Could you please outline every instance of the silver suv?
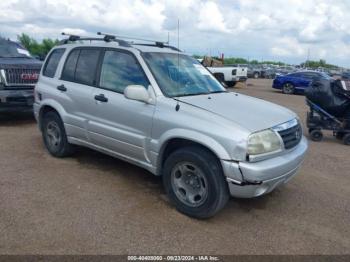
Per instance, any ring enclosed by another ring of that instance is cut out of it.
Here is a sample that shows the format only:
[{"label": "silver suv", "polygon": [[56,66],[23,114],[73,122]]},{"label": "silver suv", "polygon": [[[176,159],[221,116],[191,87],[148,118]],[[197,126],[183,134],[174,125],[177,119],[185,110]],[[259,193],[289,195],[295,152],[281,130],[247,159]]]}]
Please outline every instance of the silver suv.
[{"label": "silver suv", "polygon": [[225,206],[230,196],[245,198],[256,197],[267,193],[290,180],[295,174],[303,161],[307,146],[297,115],[285,108],[265,101],[225,90],[209,71],[196,60],[173,47],[158,42],[154,44],[131,43],[106,35],[103,39],[73,37],[50,52],[41,71],[35,90],[34,112],[47,149],[54,157],[64,157],[72,154],[76,145],[88,147],[140,166],[154,174],[163,177],[164,186],[169,198],[179,211],[196,218],[206,218],[212,216]]}]

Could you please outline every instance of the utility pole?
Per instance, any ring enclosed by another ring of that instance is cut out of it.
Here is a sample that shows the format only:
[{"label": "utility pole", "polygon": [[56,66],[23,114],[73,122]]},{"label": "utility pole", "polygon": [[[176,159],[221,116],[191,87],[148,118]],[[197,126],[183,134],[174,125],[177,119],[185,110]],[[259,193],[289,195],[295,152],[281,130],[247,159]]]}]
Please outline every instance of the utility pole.
[{"label": "utility pole", "polygon": [[310,48],[308,48],[307,59],[306,63],[306,67],[308,67],[309,62],[310,58]]}]

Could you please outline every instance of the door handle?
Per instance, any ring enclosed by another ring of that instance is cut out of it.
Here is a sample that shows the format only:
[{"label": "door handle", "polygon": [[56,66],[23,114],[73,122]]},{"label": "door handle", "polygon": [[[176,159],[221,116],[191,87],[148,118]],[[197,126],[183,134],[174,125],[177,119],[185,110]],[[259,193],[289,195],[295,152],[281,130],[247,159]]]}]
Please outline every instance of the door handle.
[{"label": "door handle", "polygon": [[57,90],[64,92],[68,91],[67,90],[67,89],[63,84],[58,86],[57,85]]},{"label": "door handle", "polygon": [[95,100],[102,102],[108,102],[108,98],[103,95],[105,94],[101,94],[99,95],[95,95]]}]

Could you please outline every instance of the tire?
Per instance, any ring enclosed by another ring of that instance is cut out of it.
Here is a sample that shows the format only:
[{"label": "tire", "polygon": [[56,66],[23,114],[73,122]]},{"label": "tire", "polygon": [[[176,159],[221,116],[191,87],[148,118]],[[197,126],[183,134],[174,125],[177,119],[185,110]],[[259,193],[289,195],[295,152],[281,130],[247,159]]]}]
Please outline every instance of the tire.
[{"label": "tire", "polygon": [[295,88],[293,84],[291,83],[286,83],[283,85],[282,92],[285,94],[294,94],[295,90]]},{"label": "tire", "polygon": [[335,136],[336,136],[336,139],[341,140],[343,140],[345,133],[343,132],[337,132]]},{"label": "tire", "polygon": [[225,83],[227,87],[232,88],[236,85],[236,82],[234,81],[226,81]]},{"label": "tire", "polygon": [[253,76],[256,80],[257,79],[260,77],[260,74],[256,72],[256,74],[255,72]]},{"label": "tire", "polygon": [[220,73],[215,73],[213,74],[216,79],[220,82],[223,83],[225,82],[225,79],[224,74]]},{"label": "tire", "polygon": [[317,129],[313,128],[309,128],[308,131],[309,134],[313,131]]},{"label": "tire", "polygon": [[348,133],[344,135],[343,139],[343,143],[346,145],[350,145],[350,133]]},{"label": "tire", "polygon": [[229,192],[227,183],[225,180],[221,165],[217,158],[210,152],[203,148],[194,146],[179,149],[172,153],[165,161],[163,171],[163,182],[167,195],[178,211],[191,217],[202,219],[212,217],[225,206],[229,198]]},{"label": "tire", "polygon": [[323,138],[323,132],[322,134],[321,130],[315,129],[316,130],[312,130],[310,133],[311,140],[317,142],[321,141]]},{"label": "tire", "polygon": [[74,147],[70,144],[68,142],[64,126],[62,121],[60,117],[57,113],[53,112],[48,112],[43,116],[43,120],[42,133],[44,143],[47,149],[51,155],[57,157],[61,158],[69,156],[74,152]]}]

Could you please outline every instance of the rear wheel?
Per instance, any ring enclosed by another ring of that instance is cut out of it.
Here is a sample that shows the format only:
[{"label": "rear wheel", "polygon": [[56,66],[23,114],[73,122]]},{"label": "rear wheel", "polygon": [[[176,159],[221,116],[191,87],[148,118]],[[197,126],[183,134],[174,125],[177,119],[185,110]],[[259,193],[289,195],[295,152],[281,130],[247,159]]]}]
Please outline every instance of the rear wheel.
[{"label": "rear wheel", "polygon": [[216,79],[220,82],[223,83],[225,82],[225,79],[224,74],[220,73],[215,73],[213,74]]},{"label": "rear wheel", "polygon": [[207,218],[214,215],[225,206],[229,198],[228,184],[225,180],[220,163],[210,152],[200,147],[193,146],[180,149],[171,154],[165,161],[163,172],[163,180],[164,186],[170,200],[180,212],[192,217],[199,218]]},{"label": "rear wheel", "polygon": [[283,85],[282,92],[285,94],[294,94],[295,90],[294,85],[290,83],[287,83]]},{"label": "rear wheel", "polygon": [[235,86],[236,84],[236,82],[234,81],[226,81],[225,84],[228,85],[226,86],[230,88],[231,86],[231,88]]},{"label": "rear wheel", "polygon": [[255,72],[253,76],[256,80],[257,79],[261,76],[260,75],[257,71],[256,74]]},{"label": "rear wheel", "polygon": [[310,136],[313,141],[318,142],[322,140],[323,138],[323,132],[322,134],[321,130],[315,129],[316,130],[312,130],[310,133]]},{"label": "rear wheel", "polygon": [[72,154],[74,150],[73,145],[69,144],[67,138],[63,123],[61,119],[57,113],[53,112],[47,112],[43,117],[43,121],[42,132],[44,143],[46,147],[50,154],[56,157],[64,157],[68,156]]}]

